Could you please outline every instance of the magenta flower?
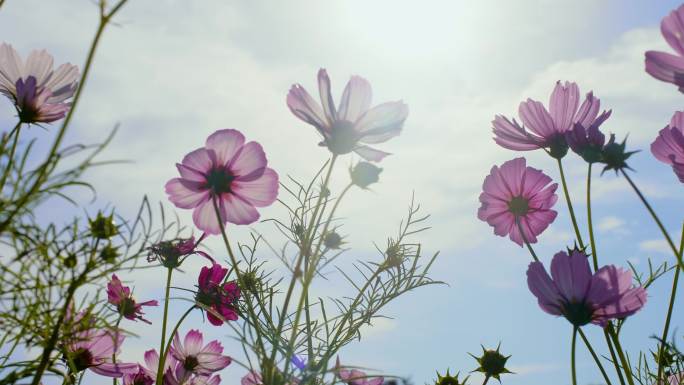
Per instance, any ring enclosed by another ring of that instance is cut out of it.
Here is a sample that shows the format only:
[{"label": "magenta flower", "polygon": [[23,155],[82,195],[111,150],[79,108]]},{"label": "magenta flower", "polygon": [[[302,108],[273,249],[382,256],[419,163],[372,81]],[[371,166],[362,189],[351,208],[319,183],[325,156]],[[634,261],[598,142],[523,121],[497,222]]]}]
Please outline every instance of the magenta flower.
[{"label": "magenta flower", "polygon": [[79,72],[76,66],[66,63],[53,70],[53,57],[44,50],[31,52],[25,62],[14,48],[4,42],[0,46],[0,92],[9,98],[14,104],[21,121],[25,123],[50,123],[64,117],[72,104],[65,101],[73,96],[76,90]]},{"label": "magenta flower", "polygon": [[195,240],[194,236],[187,239],[176,239],[168,241],[162,241],[152,245],[148,249],[149,253],[147,259],[148,262],[160,261],[163,266],[170,268],[175,268],[181,265],[188,256],[197,254],[203,256],[211,262],[215,264],[215,260],[207,253],[197,248],[206,235],[204,232],[198,241]]},{"label": "magenta flower", "polygon": [[602,158],[605,142],[605,136],[599,129],[602,123],[609,118],[612,112],[609,110],[602,113],[599,117],[594,120],[590,126],[586,128],[577,122],[572,129],[566,132],[566,140],[570,148],[579,155],[586,161],[590,163],[594,163],[599,162]]},{"label": "magenta flower", "polygon": [[[152,349],[145,352],[144,356],[145,366],[141,365],[138,365],[138,372],[131,374],[125,374],[123,377],[123,385],[152,385],[156,380],[157,371],[159,362],[159,356],[156,350]],[[176,366],[177,362],[173,356],[168,355],[164,366],[164,372],[165,372]]]},{"label": "magenta flower", "polygon": [[72,341],[65,346],[66,356],[70,363],[78,372],[88,369],[98,374],[109,377],[120,377],[125,374],[131,374],[136,373],[138,369],[138,365],[134,363],[112,363],[112,355],[119,354],[120,347],[125,337],[120,333],[102,329],[90,329],[76,333]]},{"label": "magenta flower", "polygon": [[143,318],[142,306],[158,306],[158,302],[154,300],[138,303],[133,299],[131,291],[129,287],[123,285],[117,276],[113,273],[111,281],[107,285],[108,302],[111,304],[116,306],[120,315],[130,320],[138,319],[151,325],[149,321]]},{"label": "magenta flower", "polygon": [[340,155],[349,153],[353,151],[366,160],[378,162],[390,154],[365,145],[384,142],[400,134],[405,120],[408,114],[408,106],[401,101],[383,103],[371,108],[372,90],[369,82],[365,79],[358,76],[352,76],[344,89],[341,102],[336,110],[331,92],[330,80],[325,69],[320,69],[318,73],[318,84],[321,101],[323,108],[315,101],[301,85],[297,84],[292,86],[287,96],[287,104],[293,114],[305,122],[314,126],[324,138],[320,145],[328,148],[333,154]]},{"label": "magenta flower", "polygon": [[194,374],[203,375],[210,375],[227,367],[232,361],[230,357],[223,355],[223,347],[216,339],[203,346],[203,334],[197,330],[190,330],[186,335],[182,344],[177,332],[175,335],[170,350],[175,359],[179,361],[179,365],[185,370]]},{"label": "magenta flower", "polygon": [[380,376],[374,377],[370,377],[364,372],[360,370],[354,369],[349,369],[342,367],[338,356],[336,367],[336,375],[340,378],[341,382],[345,383],[349,385],[380,385],[384,382],[384,378]]},{"label": "magenta flower", "polygon": [[212,201],[216,200],[223,223],[229,222],[240,225],[253,223],[260,217],[255,207],[264,207],[273,203],[277,197],[278,187],[278,174],[267,166],[267,160],[261,145],[256,142],[245,143],[245,138],[239,131],[232,129],[223,129],[215,132],[207,138],[205,147],[193,151],[185,156],[181,164],[177,164],[181,177],[170,179],[165,188],[171,202],[179,208],[193,209],[193,221],[198,228],[210,234],[220,234],[220,228]]},{"label": "magenta flower", "polygon": [[682,5],[674,10],[661,21],[661,33],[669,45],[676,51],[677,55],[658,51],[647,51],[645,54],[645,71],[658,80],[678,85],[680,92],[684,92],[684,5]]},{"label": "magenta flower", "polygon": [[519,104],[519,115],[524,125],[520,125],[515,119],[511,120],[501,115],[496,115],[492,122],[495,142],[505,148],[518,151],[526,151],[540,149],[545,149],[552,156],[556,158],[562,158],[567,152],[568,147],[565,138],[565,133],[578,123],[585,127],[589,127],[597,117],[600,106],[600,100],[594,97],[592,92],[588,93],[581,106],[579,104],[579,88],[575,83],[569,82],[562,83],[558,81],[550,97],[548,111],[541,102],[530,99]]},{"label": "magenta flower", "polygon": [[[557,199],[556,191],[557,183],[549,184],[552,180],[541,171],[527,166],[524,158],[517,158],[506,162],[502,165],[492,167],[490,174],[484,179],[483,190],[479,198],[481,205],[478,211],[478,218],[493,227],[495,235],[504,236],[509,235],[511,240],[522,246],[525,240],[531,243],[537,242],[537,235],[541,234],[556,217],[558,212],[551,210]],[[524,232],[524,239],[520,231],[521,227]]]},{"label": "magenta flower", "polygon": [[264,383],[260,374],[254,371],[250,371],[250,372],[241,378],[241,385],[261,385]]},{"label": "magenta flower", "polygon": [[656,158],[662,162],[672,166],[675,173],[683,184],[684,182],[684,112],[678,111],[673,116],[669,125],[664,128],[660,131],[658,136],[651,145],[651,151]]},{"label": "magenta flower", "polygon": [[209,308],[207,312],[207,317],[210,323],[216,326],[220,326],[226,320],[234,321],[238,319],[238,315],[236,305],[240,295],[239,287],[235,281],[222,283],[229,270],[218,264],[213,264],[211,268],[205,267],[202,268],[198,278],[198,292],[196,296],[196,301],[201,304]]},{"label": "magenta flower", "polygon": [[568,255],[565,251],[555,254],[551,263],[551,278],[547,273],[542,263],[537,261],[530,263],[527,272],[527,280],[529,289],[538,300],[539,306],[546,312],[553,315],[563,316],[571,323],[576,326],[582,326],[591,323],[604,327],[611,319],[624,318],[635,313],[643,307],[646,302],[646,292],[643,287],[632,287],[632,277],[631,272],[611,265],[604,266],[592,275],[587,256],[582,252],[575,250]]}]

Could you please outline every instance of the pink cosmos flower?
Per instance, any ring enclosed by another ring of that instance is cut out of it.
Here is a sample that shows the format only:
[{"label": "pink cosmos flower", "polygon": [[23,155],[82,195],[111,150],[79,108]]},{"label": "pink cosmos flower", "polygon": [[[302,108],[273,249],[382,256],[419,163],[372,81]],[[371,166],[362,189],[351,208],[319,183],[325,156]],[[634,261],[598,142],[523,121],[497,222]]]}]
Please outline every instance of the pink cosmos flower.
[{"label": "pink cosmos flower", "polygon": [[[138,365],[138,372],[131,374],[125,374],[123,377],[123,385],[152,385],[156,380],[157,371],[159,362],[159,356],[156,350],[152,349],[145,352],[144,356],[145,366],[141,365]],[[168,355],[165,362],[164,371],[165,372],[176,366],[177,362],[172,355]]]},{"label": "pink cosmos flower", "polygon": [[190,330],[186,335],[182,344],[177,332],[174,338],[170,350],[170,352],[179,363],[185,371],[199,375],[210,375],[227,367],[232,361],[230,357],[223,355],[223,347],[216,339],[203,346],[203,334],[197,330]]},{"label": "pink cosmos flower", "polygon": [[336,109],[332,96],[330,80],[325,69],[320,69],[318,73],[318,87],[323,108],[315,101],[301,85],[296,84],[292,86],[287,96],[287,104],[293,114],[305,122],[314,126],[323,137],[320,146],[325,146],[334,154],[341,155],[353,151],[366,160],[378,162],[390,154],[364,145],[382,143],[400,134],[405,120],[408,114],[408,106],[401,101],[387,102],[371,108],[372,90],[369,82],[365,79],[358,76],[352,76],[345,88],[339,105]]},{"label": "pink cosmos flower", "polygon": [[631,272],[611,265],[604,266],[593,275],[585,253],[575,250],[569,254],[565,252],[559,252],[553,258],[551,264],[551,276],[549,276],[541,262],[535,261],[530,264],[527,271],[527,280],[529,289],[538,300],[539,306],[546,312],[553,315],[563,316],[575,326],[582,326],[591,323],[604,327],[611,319],[624,318],[635,313],[643,307],[646,302],[646,290],[641,287],[633,287]]},{"label": "pink cosmos flower", "polygon": [[216,200],[223,223],[229,222],[240,225],[253,223],[260,217],[255,207],[264,207],[273,203],[277,197],[278,187],[278,174],[267,166],[267,160],[261,145],[256,142],[245,143],[245,138],[239,131],[232,129],[223,129],[215,132],[207,138],[205,147],[193,151],[185,156],[181,164],[177,164],[181,177],[170,179],[165,188],[171,202],[179,208],[193,209],[193,221],[198,228],[209,234],[220,234],[220,228],[212,200]]},{"label": "pink cosmos flower", "polygon": [[198,292],[196,296],[196,301],[210,308],[207,312],[207,318],[213,325],[218,326],[222,325],[225,320],[236,321],[238,318],[236,303],[240,295],[239,287],[235,281],[222,283],[229,270],[218,264],[214,264],[210,268],[206,267],[202,268],[198,278]]},{"label": "pink cosmos flower", "polygon": [[360,370],[354,369],[347,369],[341,365],[338,356],[336,367],[336,372],[341,381],[349,385],[380,385],[384,382],[384,378],[380,376],[376,377],[370,377],[364,372]]},{"label": "pink cosmos flower", "polygon": [[568,152],[564,134],[577,123],[585,127],[591,126],[598,114],[600,107],[600,100],[593,96],[592,92],[588,93],[583,103],[579,106],[579,89],[576,83],[570,82],[562,83],[558,81],[550,97],[548,110],[541,102],[530,99],[519,104],[519,115],[524,125],[523,127],[514,119],[510,120],[502,115],[496,115],[492,122],[495,142],[505,148],[518,151],[527,151],[545,148],[553,157],[561,158]]},{"label": "pink cosmos flower", "polygon": [[125,374],[137,373],[138,365],[134,363],[112,363],[112,355],[119,354],[120,347],[125,337],[120,333],[102,329],[90,329],[76,333],[72,341],[65,346],[66,355],[78,372],[88,369],[98,374],[109,377],[120,377]]},{"label": "pink cosmos flower", "polygon": [[602,113],[590,126],[586,128],[577,122],[572,129],[566,132],[566,141],[571,149],[589,163],[595,163],[601,161],[605,143],[605,135],[600,131],[600,127],[610,116],[613,111],[609,110]]},{"label": "pink cosmos flower", "polygon": [[671,165],[676,174],[681,182],[684,183],[684,112],[678,111],[673,116],[669,125],[664,128],[660,131],[658,136],[651,145],[651,151],[656,158],[662,162]]},{"label": "pink cosmos flower", "polygon": [[53,70],[53,57],[44,50],[31,52],[25,62],[11,45],[2,42],[0,46],[0,92],[9,98],[14,103],[19,115],[20,120],[25,123],[50,123],[64,117],[72,104],[65,101],[73,96],[76,90],[79,72],[76,66],[66,63]]},{"label": "pink cosmos flower", "polygon": [[129,287],[123,285],[117,276],[113,273],[111,281],[107,285],[108,302],[111,304],[116,306],[120,315],[130,320],[138,319],[151,325],[151,322],[143,318],[142,306],[158,306],[158,302],[154,300],[138,303],[133,299],[131,291]]},{"label": "pink cosmos flower", "polygon": [[674,10],[661,21],[661,33],[669,45],[676,51],[677,55],[673,55],[669,53],[657,51],[647,51],[645,54],[645,71],[658,80],[678,85],[680,92],[684,92],[684,5],[682,5]]},{"label": "pink cosmos flower", "polygon": [[[517,158],[506,162],[502,165],[492,167],[490,174],[484,179],[483,190],[479,198],[481,205],[478,211],[478,218],[493,227],[495,235],[504,236],[509,235],[511,240],[522,246],[525,240],[531,243],[537,242],[536,236],[542,233],[556,218],[557,212],[551,209],[557,200],[556,190],[557,183],[549,184],[552,180],[540,170],[528,167],[524,158]],[[521,227],[524,232],[524,240],[520,231]]]}]

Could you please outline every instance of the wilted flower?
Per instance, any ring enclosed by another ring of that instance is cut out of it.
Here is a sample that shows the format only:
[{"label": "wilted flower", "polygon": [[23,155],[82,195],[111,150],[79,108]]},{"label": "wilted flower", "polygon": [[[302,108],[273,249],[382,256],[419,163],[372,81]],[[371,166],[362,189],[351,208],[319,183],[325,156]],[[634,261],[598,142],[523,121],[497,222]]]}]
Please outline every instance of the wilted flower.
[{"label": "wilted flower", "polygon": [[680,91],[684,91],[684,22],[684,4],[673,11],[661,21],[661,33],[669,45],[676,51],[677,55],[673,55],[669,53],[657,51],[647,51],[645,54],[645,71],[657,79],[677,85]]},{"label": "wilted flower", "polygon": [[138,319],[151,325],[149,321],[143,318],[142,306],[158,306],[158,302],[154,300],[138,303],[133,299],[131,291],[129,287],[123,285],[117,276],[113,273],[111,281],[107,285],[108,302],[111,304],[116,306],[120,315],[130,320]]},{"label": "wilted flower", "polygon": [[466,385],[467,379],[468,381],[469,376],[465,378],[462,382],[460,380],[459,382],[459,377],[460,373],[458,373],[454,376],[451,376],[448,369],[445,375],[445,376],[440,375],[438,371],[437,374],[437,378],[435,381],[435,385]]},{"label": "wilted flower", "polygon": [[632,287],[632,276],[630,271],[618,268],[613,265],[607,265],[592,274],[586,254],[576,250],[569,254],[561,251],[554,256],[551,263],[551,278],[547,273],[542,263],[535,261],[530,264],[527,271],[527,280],[529,289],[538,300],[539,306],[546,312],[553,315],[564,316],[569,322],[578,327],[591,323],[604,326],[612,319],[627,317],[635,313],[643,307],[646,302],[646,292],[643,287]]},{"label": "wilted flower", "polygon": [[367,162],[358,162],[350,171],[351,179],[353,184],[364,189],[365,189],[372,184],[379,182],[379,175],[383,169]]},{"label": "wilted flower", "polygon": [[500,382],[500,374],[513,373],[505,367],[507,360],[512,356],[505,356],[500,353],[500,343],[496,350],[486,349],[482,346],[483,351],[482,356],[479,357],[469,354],[478,361],[479,367],[472,372],[480,372],[484,374],[486,378],[495,378]]},{"label": "wilted flower", "polygon": [[520,126],[515,119],[511,120],[501,115],[496,115],[492,122],[495,142],[505,148],[518,151],[526,151],[544,148],[555,158],[562,158],[567,152],[568,146],[565,139],[565,133],[578,123],[584,127],[590,127],[596,118],[600,107],[600,100],[594,97],[592,92],[588,93],[583,103],[579,107],[579,88],[575,83],[569,82],[562,83],[558,81],[550,97],[548,111],[541,102],[530,99],[520,103],[519,114],[524,126]]},{"label": "wilted flower", "polygon": [[611,111],[604,111],[587,129],[579,123],[574,124],[574,128],[566,133],[566,141],[571,149],[589,163],[594,163],[601,160],[605,142],[605,135],[599,129],[600,125],[611,116]]},{"label": "wilted flower", "polygon": [[605,164],[603,171],[613,170],[617,173],[618,171],[627,168],[631,168],[627,165],[626,160],[638,151],[626,151],[626,138],[620,143],[615,142],[615,135],[611,134],[609,141],[604,147],[601,156],[601,163]]},{"label": "wilted flower", "polygon": [[[511,240],[522,246],[525,240],[531,243],[537,242],[536,236],[542,233],[557,216],[557,211],[551,210],[557,199],[555,192],[557,183],[549,184],[553,180],[541,171],[527,166],[524,158],[517,158],[506,162],[501,167],[493,166],[490,173],[485,179],[483,185],[483,191],[479,198],[481,205],[478,211],[478,218],[494,227],[494,234],[501,236],[510,235]],[[524,232],[524,239],[520,231],[521,227]]]},{"label": "wilted flower", "polygon": [[70,364],[78,372],[88,369],[100,375],[111,377],[120,377],[125,374],[131,374],[136,373],[138,369],[138,365],[134,363],[112,363],[112,355],[118,354],[125,337],[120,333],[102,329],[89,329],[76,333],[72,342],[67,343],[65,347],[65,357]]},{"label": "wilted flower", "polygon": [[658,160],[664,163],[671,165],[676,174],[681,182],[684,183],[684,112],[678,111],[673,116],[669,125],[664,128],[660,131],[658,136],[651,145],[651,151]]},{"label": "wilted flower", "polygon": [[267,160],[261,145],[256,142],[245,143],[245,138],[239,131],[232,129],[224,129],[215,132],[207,138],[205,147],[193,151],[185,156],[181,164],[177,164],[181,177],[170,179],[165,188],[171,202],[179,208],[193,209],[193,221],[198,228],[210,234],[220,234],[220,228],[213,201],[215,200],[223,223],[229,222],[240,225],[253,223],[260,217],[255,207],[264,207],[273,203],[277,197],[278,187],[278,174],[267,166]]},{"label": "wilted flower", "polygon": [[[133,374],[125,374],[123,377],[123,385],[152,385],[156,380],[157,371],[159,363],[159,356],[156,350],[149,350],[144,353],[145,366],[141,365],[138,365],[138,371]],[[176,366],[177,362],[172,355],[167,355],[164,367],[164,372]]]},{"label": "wilted flower", "polygon": [[89,219],[90,234],[94,237],[100,239],[108,239],[117,234],[118,234],[118,229],[115,223],[114,224],[113,214],[106,216],[103,215],[102,212],[98,212],[97,216],[93,219]]},{"label": "wilted flower", "polygon": [[384,142],[400,134],[405,120],[408,114],[408,106],[401,101],[383,103],[371,108],[372,93],[370,83],[365,79],[358,76],[352,76],[345,88],[339,106],[336,110],[331,92],[330,80],[325,69],[320,69],[318,73],[318,83],[322,108],[308,93],[301,85],[296,84],[292,86],[287,96],[287,104],[293,114],[305,122],[314,126],[323,137],[322,146],[326,146],[333,154],[340,155],[354,151],[360,156],[369,161],[379,161],[389,154],[370,147],[364,144],[375,144]]},{"label": "wilted flower", "polygon": [[354,369],[347,369],[341,365],[338,356],[336,366],[336,373],[340,380],[345,383],[349,385],[380,385],[384,382],[384,378],[380,376],[376,377],[370,377],[364,372],[360,370]]},{"label": "wilted flower", "polygon": [[181,257],[186,257],[190,255],[197,254],[203,256],[213,263],[216,263],[210,255],[203,251],[197,249],[198,245],[204,238],[207,234],[203,234],[197,242],[194,237],[186,239],[177,239],[169,241],[162,241],[153,245],[148,248],[149,253],[147,258],[148,262],[152,262],[158,259],[166,268],[177,268],[182,262]]},{"label": "wilted flower", "polygon": [[197,330],[190,330],[186,335],[182,344],[177,332],[175,335],[170,350],[175,359],[179,361],[179,365],[185,370],[194,374],[203,375],[210,375],[228,366],[232,361],[230,357],[223,355],[223,348],[219,341],[214,340],[203,346],[203,334]]},{"label": "wilted flower", "polygon": [[0,92],[6,96],[14,103],[21,121],[25,123],[50,123],[64,117],[72,104],[65,101],[73,96],[76,90],[79,72],[76,66],[66,63],[53,70],[53,57],[44,50],[31,52],[25,62],[11,45],[2,42],[0,46]]},{"label": "wilted flower", "polygon": [[236,321],[238,318],[236,303],[240,295],[240,289],[235,281],[222,283],[229,270],[218,264],[213,264],[211,268],[205,267],[202,268],[198,278],[198,291],[196,297],[196,301],[210,309],[207,313],[207,317],[210,323],[219,327],[226,320]]}]

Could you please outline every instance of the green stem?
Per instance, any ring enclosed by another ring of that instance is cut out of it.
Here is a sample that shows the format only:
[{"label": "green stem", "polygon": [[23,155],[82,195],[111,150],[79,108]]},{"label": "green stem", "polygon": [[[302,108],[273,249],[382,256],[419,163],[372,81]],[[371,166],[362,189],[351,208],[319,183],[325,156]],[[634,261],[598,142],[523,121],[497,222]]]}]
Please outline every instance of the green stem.
[{"label": "green stem", "polygon": [[[11,172],[13,160],[15,155],[21,128],[22,123],[23,122],[19,121],[11,132],[10,131],[9,137],[13,137],[12,144],[8,158],[8,162],[2,176],[0,180],[0,192],[2,192],[6,181],[8,177]],[[3,153],[5,149],[3,145],[2,149]]]},{"label": "green stem", "polygon": [[[171,280],[172,276],[173,268],[167,268],[167,276],[165,292],[165,296],[162,326],[160,348],[159,352],[160,356],[164,350],[166,343],[166,331],[168,315],[168,309],[170,293]],[[160,358],[158,365],[157,372],[156,385],[162,385],[163,373],[164,360]]]},{"label": "green stem", "polygon": [[[669,304],[661,339],[658,358],[658,373],[657,380],[665,380],[662,377],[664,369],[663,361],[662,357],[663,357],[665,345],[669,332],[670,323],[675,301],[679,277],[681,270],[681,264],[677,264],[675,268]],[[684,226],[683,224],[679,252],[680,258],[684,252]]]},{"label": "green stem", "polygon": [[485,378],[482,384],[482,385],[486,385],[491,377],[489,376],[485,376]]},{"label": "green stem", "polygon": [[621,385],[625,385],[624,376],[623,378],[622,371],[620,368],[616,354],[608,332],[608,328],[603,328],[604,336],[611,356],[611,360],[614,366],[617,375]]},{"label": "green stem", "polygon": [[584,248],[584,243],[582,238],[580,232],[578,224],[573,207],[569,193],[567,185],[563,167],[561,159],[557,159],[557,161],[560,173],[563,190],[574,229],[576,237],[580,244],[580,248]]},{"label": "green stem", "polygon": [[599,271],[598,262],[597,251],[594,233],[593,228],[592,213],[591,202],[591,183],[592,167],[592,163],[589,163],[588,169],[587,180],[587,197],[586,197],[588,228],[590,240],[592,258],[593,260],[594,271]]},{"label": "green stem", "polygon": [[612,385],[610,380],[598,356],[591,345],[588,339],[580,327],[578,330],[580,336],[585,344],[601,373],[607,385]]},{"label": "green stem", "polygon": [[572,385],[577,385],[576,370],[576,361],[575,357],[576,347],[576,339],[577,335],[578,327],[575,326],[573,330],[572,338],[571,351],[571,371]]},{"label": "green stem", "polygon": [[682,258],[679,254],[677,248],[657,215],[645,197],[636,185],[625,171],[622,168],[620,171],[642,202],[649,212],[659,228],[677,259],[680,266],[684,266],[684,263],[682,262]]},{"label": "green stem", "polygon": [[608,332],[612,339],[619,358],[620,362],[625,374],[625,376],[629,385],[634,385],[634,381],[632,376],[631,369],[622,348],[618,337],[614,329],[612,324],[608,324]]},{"label": "green stem", "polygon": [[538,262],[539,260],[536,254],[531,245],[527,239],[525,235],[520,221],[518,217],[515,220],[522,238],[530,253],[534,261]]},{"label": "green stem", "polygon": [[[166,359],[168,355],[172,341],[178,330],[180,326],[185,319],[197,306],[193,305],[180,317],[173,329],[168,340],[164,349],[162,350],[163,354],[160,353],[160,359],[161,367],[165,366]],[[163,377],[163,372],[162,375]]]},{"label": "green stem", "polygon": [[[118,346],[116,346],[116,342],[118,341],[119,326],[122,319],[122,315],[119,315],[115,327],[115,344],[114,350],[112,354],[112,364],[116,365],[116,351],[118,348]],[[117,385],[118,382],[116,377],[112,378],[113,385]]]}]

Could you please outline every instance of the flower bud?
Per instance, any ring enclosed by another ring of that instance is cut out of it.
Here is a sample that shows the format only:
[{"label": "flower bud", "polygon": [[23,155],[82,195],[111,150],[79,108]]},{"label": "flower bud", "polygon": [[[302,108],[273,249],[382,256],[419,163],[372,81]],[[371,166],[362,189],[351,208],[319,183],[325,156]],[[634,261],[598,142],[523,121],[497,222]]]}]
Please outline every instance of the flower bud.
[{"label": "flower bud", "polygon": [[103,247],[103,248],[100,253],[100,259],[107,263],[113,263],[119,256],[119,254],[116,248],[111,245],[111,243]]},{"label": "flower bud", "polygon": [[445,376],[441,376],[438,371],[437,374],[438,378],[435,381],[435,385],[466,385],[467,379],[468,381],[469,376],[465,378],[462,383],[459,381],[459,377],[460,373],[458,373],[454,376],[450,376],[449,369],[447,369]]},{"label": "flower bud", "polygon": [[351,178],[353,184],[365,189],[370,185],[379,181],[379,174],[381,173],[382,169],[369,162],[358,162],[350,171]]},{"label": "flower bud", "polygon": [[337,232],[333,231],[330,231],[325,234],[324,235],[323,242],[325,247],[329,249],[340,249],[343,243],[343,239],[342,238]]},{"label": "flower bud", "polygon": [[500,381],[500,374],[513,373],[505,368],[506,363],[510,356],[505,356],[500,353],[500,343],[496,350],[488,350],[482,347],[483,353],[481,357],[479,357],[469,354],[478,361],[479,367],[474,370],[483,373],[488,378],[492,377]]},{"label": "flower bud", "polygon": [[619,143],[615,142],[615,135],[611,134],[609,141],[605,146],[602,152],[601,162],[605,164],[603,171],[604,172],[608,170],[615,170],[616,174],[620,170],[626,168],[630,169],[626,162],[627,159],[637,151],[626,152],[626,139]]},{"label": "flower bud", "polygon": [[108,239],[117,234],[118,234],[118,229],[113,219],[113,214],[106,216],[103,215],[102,212],[98,212],[97,216],[93,219],[89,219],[90,232],[93,237],[99,239]]}]

